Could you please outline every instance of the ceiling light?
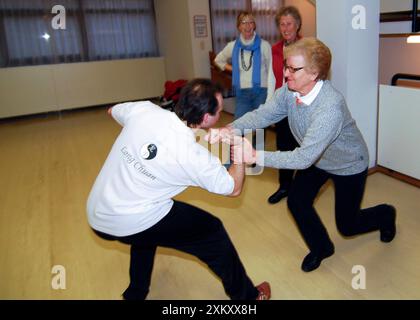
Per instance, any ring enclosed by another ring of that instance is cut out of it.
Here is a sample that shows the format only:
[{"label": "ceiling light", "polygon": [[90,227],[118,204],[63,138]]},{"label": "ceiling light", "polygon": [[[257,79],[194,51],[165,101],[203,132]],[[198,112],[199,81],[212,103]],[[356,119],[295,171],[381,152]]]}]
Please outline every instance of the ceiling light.
[{"label": "ceiling light", "polygon": [[420,43],[420,35],[410,35],[407,39],[407,43]]}]

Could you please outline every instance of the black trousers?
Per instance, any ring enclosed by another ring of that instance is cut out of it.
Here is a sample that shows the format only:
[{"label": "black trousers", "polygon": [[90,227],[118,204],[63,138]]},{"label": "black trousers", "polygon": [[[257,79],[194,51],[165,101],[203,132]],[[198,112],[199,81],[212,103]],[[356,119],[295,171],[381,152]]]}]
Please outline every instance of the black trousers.
[{"label": "black trousers", "polygon": [[158,246],[173,248],[195,256],[208,265],[211,270],[221,279],[226,293],[233,300],[255,300],[258,295],[258,291],[248,277],[235,248],[228,235],[220,219],[198,208],[176,200],[171,210],[159,223],[144,231],[127,237],[114,237],[96,232],[101,236],[109,239],[109,237],[131,245],[130,270],[130,284],[123,296],[127,299],[145,299],[149,291],[155,254]]},{"label": "black trousers", "polygon": [[[277,150],[284,151],[292,151],[299,146],[292,133],[290,129],[288,121],[288,116],[275,124],[276,134],[276,144]],[[291,185],[292,183],[295,170],[283,169],[279,169],[279,183],[281,188],[285,190],[290,190]]]},{"label": "black trousers", "polygon": [[297,171],[292,187],[288,197],[288,206],[295,220],[300,232],[311,252],[321,252],[329,249],[334,246],[325,228],[314,207],[314,200],[322,186],[331,178],[335,188],[335,216],[337,228],[343,236],[352,236],[378,230],[383,223],[388,210],[386,206],[382,204],[371,208],[361,209],[361,203],[365,187],[367,175],[367,169],[359,174],[344,176],[334,175],[313,166],[305,170]]}]

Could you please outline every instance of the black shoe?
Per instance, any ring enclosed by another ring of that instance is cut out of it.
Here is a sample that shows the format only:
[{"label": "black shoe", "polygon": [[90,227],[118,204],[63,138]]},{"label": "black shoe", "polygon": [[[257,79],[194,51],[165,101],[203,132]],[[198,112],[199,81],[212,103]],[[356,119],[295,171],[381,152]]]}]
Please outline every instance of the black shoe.
[{"label": "black shoe", "polygon": [[288,190],[279,188],[277,191],[268,198],[268,202],[271,204],[275,204],[279,202],[282,199],[288,196]]},{"label": "black shoe", "polygon": [[386,205],[388,209],[388,215],[385,219],[383,223],[383,225],[380,229],[380,239],[381,241],[386,243],[391,242],[394,238],[396,234],[396,208],[390,205]]},{"label": "black shoe", "polygon": [[302,263],[301,269],[305,272],[309,272],[314,270],[318,268],[321,264],[322,260],[333,255],[334,253],[334,248],[332,248],[328,250],[321,253],[316,253],[310,252],[304,259]]},{"label": "black shoe", "polygon": [[148,290],[143,290],[135,288],[133,288],[129,286],[124,292],[121,297],[125,300],[145,300],[148,293]]}]

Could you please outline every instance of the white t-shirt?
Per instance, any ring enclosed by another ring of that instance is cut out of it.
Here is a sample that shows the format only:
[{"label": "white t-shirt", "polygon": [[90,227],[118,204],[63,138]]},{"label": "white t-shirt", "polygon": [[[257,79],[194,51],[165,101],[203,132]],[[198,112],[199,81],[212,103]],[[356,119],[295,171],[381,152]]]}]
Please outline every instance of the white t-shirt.
[{"label": "white t-shirt", "polygon": [[147,101],[148,102],[131,102],[119,104],[112,108],[112,115],[123,127],[122,131],[116,140],[96,180],[88,198],[87,207],[88,221],[93,229],[116,236],[126,236],[146,230],[162,219],[171,210],[173,203],[172,197],[184,191],[188,186],[197,186],[216,194],[228,195],[232,193],[234,188],[234,181],[218,158],[213,155],[205,148],[196,142],[195,134],[173,113],[163,109]]}]

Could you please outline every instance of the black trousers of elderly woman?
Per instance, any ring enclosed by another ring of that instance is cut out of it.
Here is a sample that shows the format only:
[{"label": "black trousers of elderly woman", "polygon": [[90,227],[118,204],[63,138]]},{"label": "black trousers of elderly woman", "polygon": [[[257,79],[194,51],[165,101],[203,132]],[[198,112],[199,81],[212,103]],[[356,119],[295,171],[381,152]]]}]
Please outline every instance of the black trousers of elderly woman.
[{"label": "black trousers of elderly woman", "polygon": [[[144,300],[149,291],[155,254],[158,246],[172,248],[195,256],[208,265],[211,270],[221,279],[227,295],[234,300],[255,300],[258,295],[258,291],[248,277],[235,248],[228,235],[220,219],[198,208],[179,201],[174,201],[174,205],[168,214],[160,221],[149,229],[133,235],[124,237],[117,237],[109,236],[96,232],[101,236],[109,239],[113,239],[131,245],[130,270],[130,284],[122,296],[128,300]],[[183,275],[188,278],[188,272]]]},{"label": "black trousers of elderly woman", "polygon": [[311,252],[318,253],[327,252],[334,248],[327,231],[319,217],[314,207],[314,201],[321,187],[326,183],[328,179],[332,179],[335,189],[335,218],[337,227],[341,234],[345,236],[352,236],[378,230],[383,224],[389,209],[386,205],[381,204],[371,208],[361,209],[361,203],[365,187],[367,175],[367,169],[361,173],[347,176],[334,175],[313,166],[305,170],[297,171],[288,198],[288,206],[295,220],[300,232]]}]

